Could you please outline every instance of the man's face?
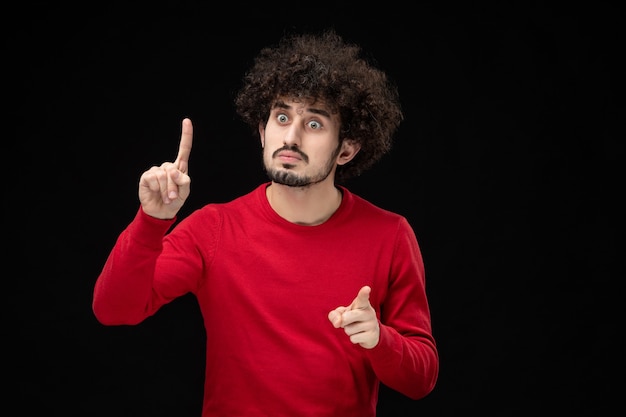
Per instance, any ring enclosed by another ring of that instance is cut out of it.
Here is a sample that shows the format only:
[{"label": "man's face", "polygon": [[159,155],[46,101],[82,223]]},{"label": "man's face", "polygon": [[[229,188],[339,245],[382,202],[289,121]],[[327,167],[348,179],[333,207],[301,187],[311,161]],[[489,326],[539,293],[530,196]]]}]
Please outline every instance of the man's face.
[{"label": "man's face", "polygon": [[334,175],[342,147],[339,143],[340,120],[337,114],[333,114],[320,102],[312,104],[285,100],[279,100],[272,109],[265,127],[259,127],[263,149],[263,160],[266,172],[271,180],[277,183],[297,187],[303,187],[329,180],[334,183]]}]

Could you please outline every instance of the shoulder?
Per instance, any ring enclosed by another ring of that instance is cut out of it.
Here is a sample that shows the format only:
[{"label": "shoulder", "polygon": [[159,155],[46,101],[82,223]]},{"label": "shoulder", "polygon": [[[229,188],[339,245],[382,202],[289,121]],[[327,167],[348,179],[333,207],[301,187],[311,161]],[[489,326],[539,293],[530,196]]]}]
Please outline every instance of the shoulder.
[{"label": "shoulder", "polygon": [[378,233],[385,233],[388,237],[389,234],[406,233],[412,234],[413,230],[406,217],[396,212],[383,208],[364,198],[350,191],[346,187],[341,187],[346,203],[346,215],[350,218],[356,221],[363,227],[372,230],[377,230]]},{"label": "shoulder", "polygon": [[229,201],[223,202],[212,202],[205,205],[192,214],[195,215],[215,215],[219,213],[225,213],[247,209],[258,206],[259,204],[263,203],[265,196],[265,189],[268,184],[262,184],[248,192]]},{"label": "shoulder", "polygon": [[394,212],[377,205],[361,196],[352,192],[345,187],[340,187],[344,196],[344,198],[349,206],[356,212],[362,213],[380,220],[394,222],[403,221],[407,220],[401,214]]}]

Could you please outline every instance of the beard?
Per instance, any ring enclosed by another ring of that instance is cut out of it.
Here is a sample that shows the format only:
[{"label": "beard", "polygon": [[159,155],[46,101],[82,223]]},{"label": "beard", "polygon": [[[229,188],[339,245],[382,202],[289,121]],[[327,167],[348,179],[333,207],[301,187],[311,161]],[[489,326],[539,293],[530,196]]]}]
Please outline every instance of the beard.
[{"label": "beard", "polygon": [[[275,168],[269,167],[267,163],[265,163],[265,170],[268,177],[272,182],[291,187],[309,187],[315,184],[320,183],[327,179],[335,167],[337,157],[341,149],[341,145],[339,145],[332,154],[325,164],[315,173],[311,175],[304,175],[298,174],[290,170],[295,166],[291,164],[283,164],[281,168]],[[302,159],[308,163],[308,158],[304,154]],[[302,154],[299,150],[295,149],[289,149],[294,150]],[[279,150],[274,153],[276,154],[281,150]]]}]

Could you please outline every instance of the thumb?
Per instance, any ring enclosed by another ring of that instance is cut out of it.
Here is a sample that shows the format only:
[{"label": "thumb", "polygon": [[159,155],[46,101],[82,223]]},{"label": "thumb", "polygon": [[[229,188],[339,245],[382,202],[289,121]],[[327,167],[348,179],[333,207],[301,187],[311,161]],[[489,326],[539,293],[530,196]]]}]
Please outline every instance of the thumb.
[{"label": "thumb", "polygon": [[357,296],[351,304],[350,309],[365,309],[370,307],[369,298],[372,289],[368,286],[363,286],[359,291]]}]

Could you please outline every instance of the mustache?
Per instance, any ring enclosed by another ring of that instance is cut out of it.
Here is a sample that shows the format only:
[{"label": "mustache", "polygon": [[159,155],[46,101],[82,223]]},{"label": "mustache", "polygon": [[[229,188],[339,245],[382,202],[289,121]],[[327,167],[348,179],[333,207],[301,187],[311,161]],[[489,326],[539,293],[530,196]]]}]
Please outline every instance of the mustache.
[{"label": "mustache", "polygon": [[273,158],[277,157],[278,154],[283,151],[290,151],[296,153],[301,156],[303,160],[307,163],[308,163],[309,159],[307,155],[302,152],[297,146],[293,145],[289,146],[290,145],[286,145],[276,150],[272,155]]}]

